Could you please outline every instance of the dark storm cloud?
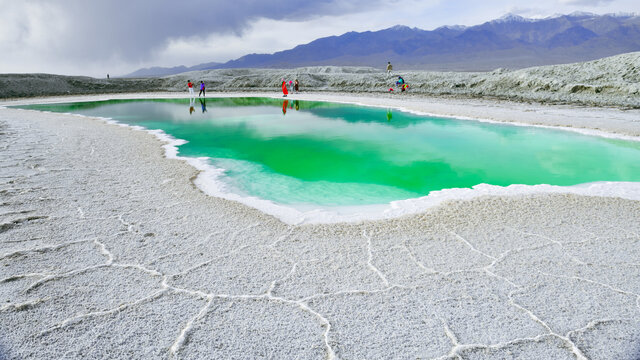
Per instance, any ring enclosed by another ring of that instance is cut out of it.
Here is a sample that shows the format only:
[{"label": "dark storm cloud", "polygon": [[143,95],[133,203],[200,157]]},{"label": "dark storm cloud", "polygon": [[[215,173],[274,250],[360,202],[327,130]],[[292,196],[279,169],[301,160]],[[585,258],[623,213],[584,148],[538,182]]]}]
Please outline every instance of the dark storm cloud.
[{"label": "dark storm cloud", "polygon": [[[256,18],[266,18],[278,20],[304,20],[323,15],[336,15],[369,10],[382,0],[318,0],[308,1],[286,0],[216,0],[212,1],[200,0],[101,0],[94,1],[78,0],[59,0],[55,2],[65,13],[67,25],[64,29],[54,51],[86,60],[114,56],[133,61],[148,59],[153,50],[162,48],[170,38],[174,38],[198,36],[203,37],[212,33],[232,33],[241,34]],[[52,4],[50,0],[27,0],[33,4]],[[291,36],[296,36],[293,28]]]}]

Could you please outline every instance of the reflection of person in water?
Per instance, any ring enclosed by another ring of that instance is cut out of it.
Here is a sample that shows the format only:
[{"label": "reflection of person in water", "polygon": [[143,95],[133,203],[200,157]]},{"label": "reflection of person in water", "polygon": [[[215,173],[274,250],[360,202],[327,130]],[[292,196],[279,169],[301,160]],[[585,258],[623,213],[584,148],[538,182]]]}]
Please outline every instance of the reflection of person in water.
[{"label": "reflection of person in water", "polygon": [[202,99],[199,99],[201,105],[202,113],[203,113],[207,111],[206,106],[206,100]]},{"label": "reflection of person in water", "polygon": [[284,100],[283,102],[283,106],[282,109],[283,115],[286,115],[288,105],[289,101],[288,100]]},{"label": "reflection of person in water", "polygon": [[298,111],[299,109],[299,101],[297,100],[294,101],[295,106],[295,110]]},{"label": "reflection of person in water", "polygon": [[195,98],[191,98],[190,101],[189,107],[190,105],[189,111],[190,115],[196,110],[194,109],[195,103]]},{"label": "reflection of person in water", "polygon": [[390,122],[392,118],[392,112],[390,108],[388,108],[387,111],[386,115],[388,123],[389,122]]}]

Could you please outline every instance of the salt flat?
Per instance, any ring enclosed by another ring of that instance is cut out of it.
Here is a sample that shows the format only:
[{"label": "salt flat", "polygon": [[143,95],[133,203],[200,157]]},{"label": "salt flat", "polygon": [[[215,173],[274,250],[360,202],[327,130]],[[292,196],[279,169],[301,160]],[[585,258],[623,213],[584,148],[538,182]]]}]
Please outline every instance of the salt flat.
[{"label": "salt flat", "polygon": [[[422,213],[395,219],[355,223],[293,226],[241,204],[205,195],[192,182],[198,172],[183,161],[165,158],[161,142],[147,133],[77,116],[1,108],[0,119],[0,359],[81,358],[279,358],[570,359],[638,359],[640,353],[640,201],[612,197],[557,194],[486,196],[464,201],[450,201]],[[562,125],[628,136],[640,136],[640,117],[637,110],[599,109],[411,97],[305,94],[299,99],[340,100],[440,114],[553,126]],[[103,96],[63,98],[67,101],[103,99]],[[10,104],[60,100],[37,99]]]}]

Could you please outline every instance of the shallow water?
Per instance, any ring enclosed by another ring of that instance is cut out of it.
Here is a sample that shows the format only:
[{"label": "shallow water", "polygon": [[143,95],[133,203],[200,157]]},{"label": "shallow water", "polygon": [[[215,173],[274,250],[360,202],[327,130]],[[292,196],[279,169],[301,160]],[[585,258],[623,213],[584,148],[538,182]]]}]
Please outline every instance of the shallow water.
[{"label": "shallow water", "polygon": [[514,184],[546,184],[566,186],[601,181],[640,181],[640,142],[600,138],[567,131],[421,116],[401,111],[334,103],[256,98],[210,98],[205,101],[184,99],[162,100],[117,100],[64,104],[21,106],[25,108],[112,118],[122,123],[161,130],[174,137],[188,141],[179,147],[179,155],[187,157],[207,157],[212,165],[226,170],[222,180],[229,191],[244,196],[254,196],[287,205],[312,204],[327,206],[382,204],[397,200],[421,197],[435,190],[454,188],[468,188],[481,183],[503,186]]}]

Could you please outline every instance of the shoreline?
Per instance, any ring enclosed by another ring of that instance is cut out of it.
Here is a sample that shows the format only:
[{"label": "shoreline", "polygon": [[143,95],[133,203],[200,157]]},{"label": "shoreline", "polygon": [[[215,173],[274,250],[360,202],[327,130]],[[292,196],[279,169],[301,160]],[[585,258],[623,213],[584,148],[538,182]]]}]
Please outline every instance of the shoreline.
[{"label": "shoreline", "polygon": [[[447,201],[467,200],[483,196],[510,196],[559,193],[589,196],[613,196],[631,200],[640,200],[640,184],[631,182],[599,182],[579,184],[571,186],[559,186],[543,184],[535,185],[514,184],[507,186],[496,186],[482,183],[469,188],[456,188],[439,190],[422,197],[394,201],[384,204],[322,207],[294,206],[281,204],[252,196],[244,196],[224,190],[224,184],[218,179],[223,170],[210,165],[206,159],[183,157],[178,154],[178,146],[185,142],[159,130],[150,130],[124,124],[109,118],[90,118],[136,130],[140,130],[151,134],[164,143],[165,157],[186,162],[199,172],[192,183],[207,195],[238,202],[272,216],[290,225],[350,223],[398,218],[403,216],[420,214]],[[292,94],[289,100],[328,101],[365,106],[388,108],[423,115],[519,126],[530,126],[575,132],[586,135],[634,141],[640,141],[640,136],[616,133],[593,128],[593,122],[586,122],[580,128],[563,126],[552,121],[558,116],[564,116],[571,125],[575,125],[575,107],[555,109],[556,113],[552,117],[539,119],[543,124],[532,122],[530,114],[539,115],[538,105],[509,104],[511,112],[501,113],[498,108],[492,119],[455,115],[450,112],[459,111],[467,115],[478,107],[480,103],[464,103],[462,109],[450,110],[445,116],[441,113],[425,112],[431,110],[441,110],[444,104],[430,102],[428,107],[414,102],[407,104],[406,99],[392,95],[384,99],[387,104],[380,104],[381,98],[365,96],[356,97],[347,95]],[[183,94],[166,94],[149,96],[149,94],[123,94],[116,97],[108,95],[81,97],[47,99],[44,103],[87,101],[98,99],[189,98]],[[515,114],[528,114],[527,122],[508,121]],[[231,93],[224,96],[210,96],[210,98],[219,97],[245,97],[243,93]],[[270,94],[257,93],[251,97],[268,97],[276,99],[281,98]],[[640,133],[640,119],[631,130],[631,134]],[[599,109],[605,114],[621,115],[619,111]],[[481,105],[493,109],[505,105],[500,103],[488,106],[484,100]],[[589,108],[580,108],[581,111],[594,112]],[[17,99],[17,104],[25,104]],[[607,129],[620,129],[617,127],[611,127]],[[43,103],[29,101],[26,103]]]},{"label": "shoreline", "polygon": [[[246,205],[206,195],[192,184],[198,171],[184,161],[167,158],[161,141],[148,133],[76,116],[6,109],[0,109],[0,248],[0,335],[0,355],[9,359],[68,358],[226,358],[235,356],[283,358],[293,356],[312,359],[401,357],[441,359],[476,358],[632,359],[638,353],[640,334],[640,202],[613,197],[564,194],[537,194],[510,196],[484,196],[468,200],[448,201],[421,213],[393,219],[353,223],[291,226]],[[596,116],[585,122],[581,111],[546,109],[541,113],[519,110],[528,120],[552,123],[569,122],[556,117],[565,112],[581,127],[607,121]],[[626,116],[601,110],[594,113],[620,115],[608,129],[637,131],[637,122],[625,122]],[[464,110],[486,112],[503,105],[471,104]],[[451,103],[428,106],[446,109]]]}]

